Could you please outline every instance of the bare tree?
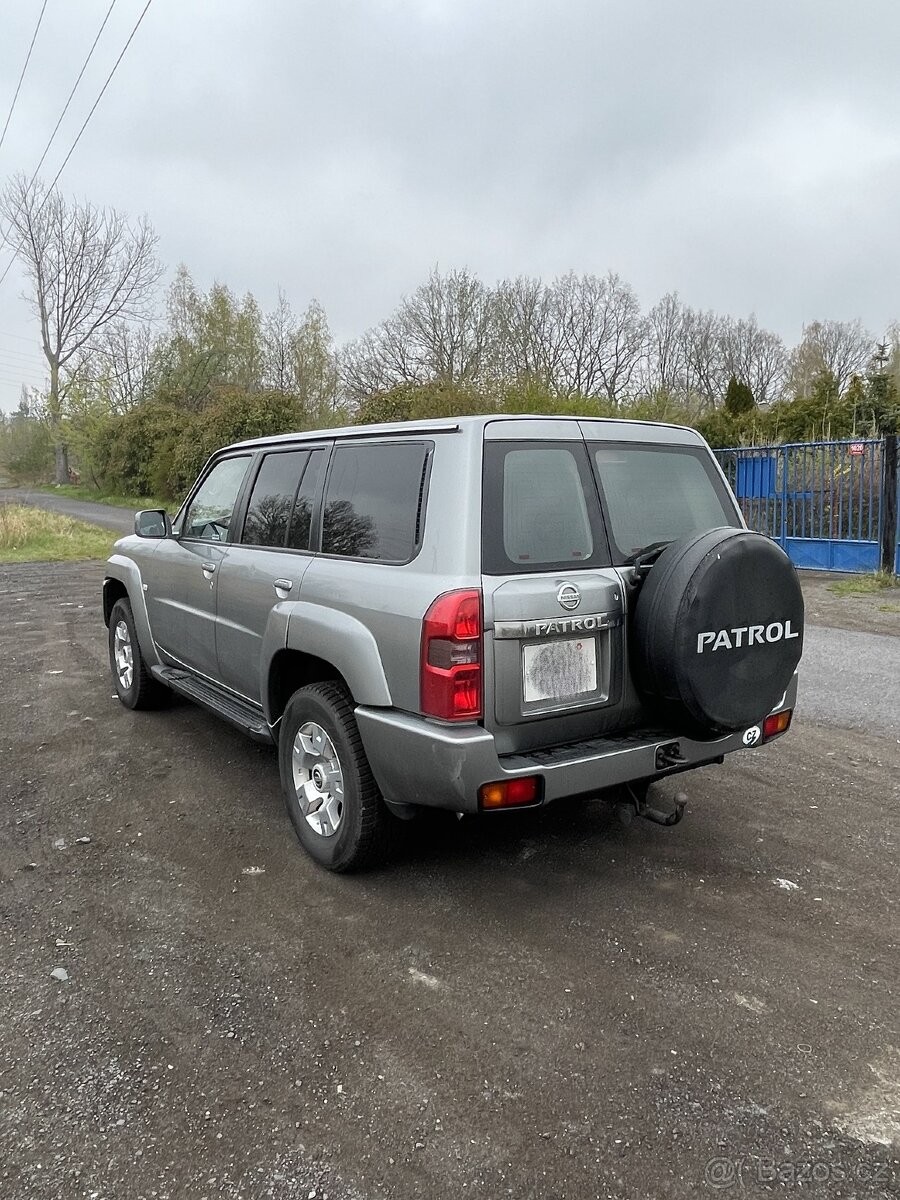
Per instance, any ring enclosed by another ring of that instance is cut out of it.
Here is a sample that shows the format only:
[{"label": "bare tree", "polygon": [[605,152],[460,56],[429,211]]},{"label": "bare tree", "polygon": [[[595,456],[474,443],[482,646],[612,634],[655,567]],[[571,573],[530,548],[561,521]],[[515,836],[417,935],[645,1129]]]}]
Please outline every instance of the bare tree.
[{"label": "bare tree", "polygon": [[147,397],[151,389],[159,339],[152,322],[138,323],[126,321],[117,321],[105,326],[84,350],[72,361],[67,372],[67,385],[80,384],[104,395],[110,412],[120,414],[128,411]]},{"label": "bare tree", "polygon": [[562,333],[563,350],[557,387],[567,395],[599,396],[604,394],[617,405],[627,388],[642,353],[644,331],[638,300],[632,288],[612,272],[602,278],[571,273],[556,280],[553,286],[554,317]]},{"label": "bare tree", "polygon": [[645,352],[642,363],[641,378],[643,388],[647,393],[664,392],[676,399],[687,400],[687,349],[685,335],[685,309],[676,293],[668,293],[652,308],[645,319]]},{"label": "bare tree", "polygon": [[351,402],[359,402],[371,395],[389,390],[399,384],[425,382],[425,376],[398,317],[395,313],[379,326],[344,347],[340,357],[341,380],[347,397]]},{"label": "bare tree", "polygon": [[839,393],[843,392],[854,374],[864,374],[872,358],[876,341],[859,320],[844,322],[829,320],[816,321],[804,326],[802,339],[791,355],[789,367],[788,382],[790,390],[795,396],[808,396],[817,377],[827,373],[833,377]]},{"label": "bare tree", "polygon": [[432,381],[447,384],[472,384],[480,382],[489,371],[493,356],[494,336],[492,298],[482,282],[464,268],[441,275],[435,268],[426,282],[405,298],[392,316],[346,348],[342,358],[342,378],[349,396],[357,400],[400,384],[421,384]]},{"label": "bare tree", "polygon": [[295,315],[283,290],[279,287],[276,307],[264,318],[262,332],[266,387],[282,393],[288,393],[294,390],[291,347],[297,324]]},{"label": "bare tree", "polygon": [[40,322],[41,342],[50,377],[47,409],[55,445],[57,483],[68,480],[68,452],[62,429],[63,406],[73,367],[112,323],[146,318],[153,289],[162,271],[155,257],[157,237],[143,217],[133,227],[122,214],[76,201],[67,202],[59,192],[21,176],[13,178],[0,195],[0,213],[8,225],[7,237],[31,284],[30,302]]},{"label": "bare tree", "polygon": [[787,352],[781,339],[778,335],[759,327],[755,315],[745,319],[724,318],[721,329],[722,357],[725,377],[734,377],[749,387],[757,405],[768,404],[779,396],[783,390],[787,360]]},{"label": "bare tree", "polygon": [[420,368],[428,377],[447,383],[471,383],[477,381],[483,369],[491,334],[491,315],[489,295],[483,283],[464,268],[442,275],[435,268],[426,283],[418,288],[400,307],[398,317]]},{"label": "bare tree", "polygon": [[495,330],[495,371],[503,381],[520,383],[534,381],[554,389],[560,376],[564,349],[564,339],[552,292],[539,278],[523,277],[502,281],[493,292],[492,302]]},{"label": "bare tree", "polygon": [[686,383],[686,396],[695,398],[701,410],[714,406],[724,393],[727,378],[724,367],[722,353],[722,335],[723,319],[711,311],[703,312],[686,307],[683,314],[682,333],[684,344]]}]

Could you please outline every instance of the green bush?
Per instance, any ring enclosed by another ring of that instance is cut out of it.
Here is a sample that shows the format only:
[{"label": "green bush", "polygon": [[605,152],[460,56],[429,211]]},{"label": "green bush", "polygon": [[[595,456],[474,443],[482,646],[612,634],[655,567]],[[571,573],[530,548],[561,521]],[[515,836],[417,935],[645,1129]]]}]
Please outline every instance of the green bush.
[{"label": "green bush", "polygon": [[186,492],[211,454],[222,446],[247,439],[299,431],[304,427],[296,397],[272,391],[249,394],[228,390],[219,394],[214,403],[188,420],[172,446],[166,473],[166,494],[180,496]]},{"label": "green bush", "polygon": [[111,490],[130,495],[159,495],[174,499],[177,493],[170,480],[173,450],[194,421],[191,416],[163,402],[152,400],[138,405],[124,415],[108,417],[106,437],[108,448],[97,465],[103,485]]}]

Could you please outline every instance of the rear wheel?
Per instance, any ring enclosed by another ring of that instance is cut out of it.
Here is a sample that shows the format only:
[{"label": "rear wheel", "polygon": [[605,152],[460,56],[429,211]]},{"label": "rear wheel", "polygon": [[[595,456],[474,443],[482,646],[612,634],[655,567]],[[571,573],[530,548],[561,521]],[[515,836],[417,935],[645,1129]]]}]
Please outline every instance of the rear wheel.
[{"label": "rear wheel", "polygon": [[114,605],[110,615],[108,633],[110,666],[117,694],[122,704],[132,710],[156,708],[166,701],[168,690],[153,678],[140,650],[130,603],[127,599],[120,599]]},{"label": "rear wheel", "polygon": [[393,821],[383,802],[365,756],[347,688],[333,680],[301,688],[290,699],[282,719],[279,746],[279,765],[287,810],[301,844],[317,863],[337,873],[376,865],[387,853]]}]

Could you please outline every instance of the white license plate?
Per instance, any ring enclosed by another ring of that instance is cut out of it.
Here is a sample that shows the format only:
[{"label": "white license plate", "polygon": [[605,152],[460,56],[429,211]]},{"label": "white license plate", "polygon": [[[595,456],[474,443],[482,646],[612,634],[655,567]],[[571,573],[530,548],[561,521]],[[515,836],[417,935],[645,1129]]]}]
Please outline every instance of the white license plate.
[{"label": "white license plate", "polygon": [[560,701],[577,698],[597,690],[596,638],[576,639],[561,639],[523,646],[524,699],[526,703],[549,700]]}]

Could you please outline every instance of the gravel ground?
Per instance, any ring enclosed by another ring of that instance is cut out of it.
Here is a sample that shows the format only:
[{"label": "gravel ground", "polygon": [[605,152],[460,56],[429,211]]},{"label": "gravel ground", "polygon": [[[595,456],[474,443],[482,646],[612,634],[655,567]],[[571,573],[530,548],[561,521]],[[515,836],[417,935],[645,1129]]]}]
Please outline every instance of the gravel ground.
[{"label": "gravel ground", "polygon": [[[892,667],[872,690],[866,664],[897,652],[889,638],[813,628],[799,719],[787,738],[686,778],[688,818],[674,831],[639,822],[622,829],[602,804],[460,821],[441,815],[413,827],[389,870],[343,879],[319,871],[297,847],[279,797],[275,757],[187,703],[158,713],[130,714],[112,698],[99,602],[102,564],[0,566],[0,1197],[4,1200],[387,1197],[660,1198],[704,1194],[895,1198],[900,1192],[900,933],[897,898],[898,741],[890,723]],[[826,700],[856,662],[857,680],[837,707]],[[873,689],[885,719],[870,719]]]},{"label": "gravel ground", "polygon": [[807,624],[867,633],[875,632],[900,638],[900,580],[897,586],[870,593],[836,595],[830,590],[838,580],[852,580],[854,576],[820,572],[801,571],[800,575],[806,606]]}]

